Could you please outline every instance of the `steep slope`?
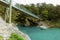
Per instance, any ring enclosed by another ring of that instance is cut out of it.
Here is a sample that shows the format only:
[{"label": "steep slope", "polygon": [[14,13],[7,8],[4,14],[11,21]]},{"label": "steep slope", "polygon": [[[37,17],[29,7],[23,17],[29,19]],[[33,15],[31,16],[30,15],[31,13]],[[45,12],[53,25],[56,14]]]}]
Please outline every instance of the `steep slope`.
[{"label": "steep slope", "polygon": [[4,38],[4,40],[5,40],[10,37],[11,33],[13,33],[13,32],[18,34],[24,37],[25,39],[26,40],[31,40],[27,34],[25,34],[18,29],[15,25],[11,25],[7,23],[0,17],[0,36],[3,36]]}]

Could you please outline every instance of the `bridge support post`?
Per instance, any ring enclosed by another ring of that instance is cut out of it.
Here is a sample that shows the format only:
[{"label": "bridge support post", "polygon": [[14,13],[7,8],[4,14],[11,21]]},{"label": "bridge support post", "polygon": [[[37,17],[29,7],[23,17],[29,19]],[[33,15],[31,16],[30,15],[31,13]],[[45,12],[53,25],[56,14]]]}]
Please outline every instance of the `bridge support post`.
[{"label": "bridge support post", "polygon": [[8,16],[10,15],[8,15],[9,9],[8,7],[4,9],[6,10],[5,13],[5,21],[6,21]]},{"label": "bridge support post", "polygon": [[10,16],[9,17],[9,22],[11,25],[11,20],[12,14],[11,16],[12,12],[12,0],[10,0],[10,4],[9,11]]}]

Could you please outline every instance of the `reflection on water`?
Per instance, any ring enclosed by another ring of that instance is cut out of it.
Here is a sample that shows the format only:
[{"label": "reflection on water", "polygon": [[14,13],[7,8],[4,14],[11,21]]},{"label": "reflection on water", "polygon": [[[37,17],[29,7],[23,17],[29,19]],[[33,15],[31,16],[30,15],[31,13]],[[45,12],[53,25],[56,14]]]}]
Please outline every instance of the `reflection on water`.
[{"label": "reflection on water", "polygon": [[18,26],[19,29],[23,32],[29,35],[30,36],[32,40],[60,40],[60,29],[58,28],[52,28],[44,30],[39,29],[41,28],[33,27],[22,27]]}]

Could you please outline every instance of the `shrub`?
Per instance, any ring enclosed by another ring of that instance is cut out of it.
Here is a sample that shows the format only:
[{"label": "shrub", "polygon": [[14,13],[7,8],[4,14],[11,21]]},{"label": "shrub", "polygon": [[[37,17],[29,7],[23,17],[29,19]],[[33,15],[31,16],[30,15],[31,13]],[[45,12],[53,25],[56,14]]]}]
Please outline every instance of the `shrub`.
[{"label": "shrub", "polygon": [[9,40],[23,40],[25,39],[21,36],[17,34],[13,33],[12,33]]},{"label": "shrub", "polygon": [[0,40],[3,40],[3,38],[4,37],[0,36]]}]

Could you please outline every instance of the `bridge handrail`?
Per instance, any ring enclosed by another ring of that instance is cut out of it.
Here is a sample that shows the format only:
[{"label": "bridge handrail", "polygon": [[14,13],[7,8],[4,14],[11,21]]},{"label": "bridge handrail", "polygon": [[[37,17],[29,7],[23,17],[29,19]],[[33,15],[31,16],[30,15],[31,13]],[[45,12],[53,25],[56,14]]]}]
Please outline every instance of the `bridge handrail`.
[{"label": "bridge handrail", "polygon": [[[17,9],[22,11],[34,17],[39,19],[39,17],[35,15],[31,12],[22,6],[15,2],[17,4],[12,5],[14,4],[11,5]],[[0,0],[6,3],[7,4],[11,3],[8,1],[10,0]]]}]

